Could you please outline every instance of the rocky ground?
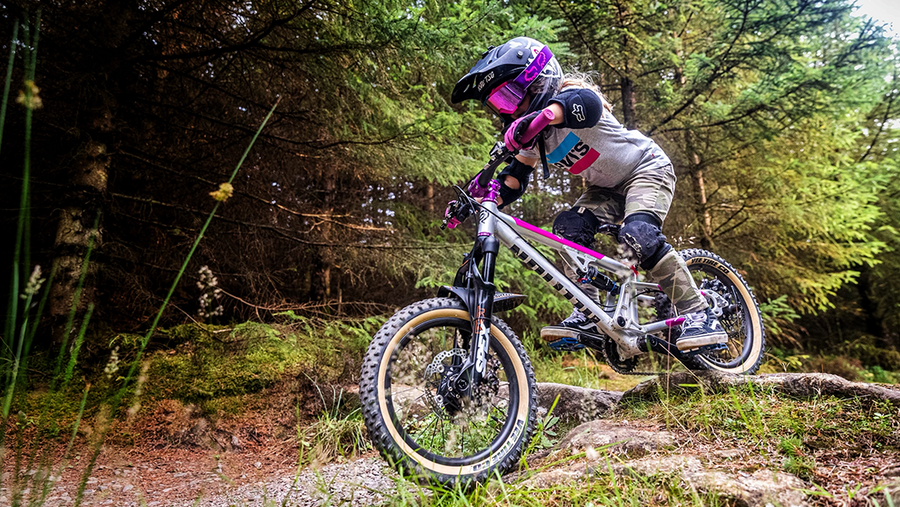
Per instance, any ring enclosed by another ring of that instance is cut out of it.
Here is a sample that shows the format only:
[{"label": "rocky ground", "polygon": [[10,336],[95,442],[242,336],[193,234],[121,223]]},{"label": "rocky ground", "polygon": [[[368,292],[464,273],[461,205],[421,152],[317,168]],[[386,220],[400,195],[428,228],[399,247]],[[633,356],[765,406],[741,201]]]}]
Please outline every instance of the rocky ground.
[{"label": "rocky ground", "polygon": [[[624,393],[586,389],[555,384],[539,384],[540,406],[547,408],[559,397],[554,413],[573,428],[551,448],[532,454],[527,470],[508,475],[504,482],[515,483],[517,488],[541,491],[595,481],[615,481],[615,477],[674,477],[677,482],[701,494],[717,496],[729,504],[747,506],[832,504],[837,505],[885,505],[885,490],[900,500],[900,454],[888,452],[852,456],[835,452],[816,470],[815,483],[832,488],[824,493],[814,488],[811,482],[785,471],[780,462],[753,449],[734,445],[733,441],[702,438],[684,428],[621,418],[613,409],[624,400],[651,398],[669,390],[704,388],[711,392],[725,392],[748,378],[711,374],[695,375],[684,373],[652,379]],[[298,470],[296,446],[267,442],[245,442],[230,451],[219,446],[213,451],[176,446],[148,451],[137,448],[106,448],[87,483],[83,505],[197,505],[214,507],[236,505],[369,505],[393,498],[399,488],[418,488],[398,478],[373,451],[354,460]],[[849,382],[829,374],[755,375],[753,382],[793,396],[812,397],[825,393],[887,401],[900,411],[900,390],[875,385]],[[77,493],[79,463],[87,457],[78,456],[48,490],[45,505],[71,505]],[[7,487],[14,478],[7,470],[0,493],[0,506],[12,503]]]}]

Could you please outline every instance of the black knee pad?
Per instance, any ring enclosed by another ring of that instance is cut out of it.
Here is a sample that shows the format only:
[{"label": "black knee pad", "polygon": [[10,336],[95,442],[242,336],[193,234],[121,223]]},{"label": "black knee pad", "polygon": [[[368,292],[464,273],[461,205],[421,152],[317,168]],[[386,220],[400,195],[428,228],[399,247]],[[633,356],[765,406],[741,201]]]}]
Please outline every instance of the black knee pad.
[{"label": "black knee pad", "polygon": [[588,248],[592,248],[594,243],[594,237],[601,224],[591,210],[583,207],[578,207],[562,212],[556,217],[551,231],[556,235],[580,245]]},{"label": "black knee pad", "polygon": [[625,244],[635,252],[642,269],[652,269],[659,261],[672,247],[666,241],[666,237],[662,233],[660,228],[661,224],[655,216],[647,213],[638,213],[627,216],[619,233],[619,241]]}]

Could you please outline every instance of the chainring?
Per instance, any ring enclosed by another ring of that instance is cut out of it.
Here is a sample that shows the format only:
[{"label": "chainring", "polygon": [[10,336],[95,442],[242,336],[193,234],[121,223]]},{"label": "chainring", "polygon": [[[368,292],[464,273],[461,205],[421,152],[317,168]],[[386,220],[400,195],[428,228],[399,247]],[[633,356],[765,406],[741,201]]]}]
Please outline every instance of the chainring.
[{"label": "chainring", "polygon": [[626,359],[622,359],[619,353],[617,343],[612,339],[605,337],[603,348],[604,357],[608,365],[616,372],[620,374],[635,375],[643,373],[634,371],[637,365],[637,356]]}]

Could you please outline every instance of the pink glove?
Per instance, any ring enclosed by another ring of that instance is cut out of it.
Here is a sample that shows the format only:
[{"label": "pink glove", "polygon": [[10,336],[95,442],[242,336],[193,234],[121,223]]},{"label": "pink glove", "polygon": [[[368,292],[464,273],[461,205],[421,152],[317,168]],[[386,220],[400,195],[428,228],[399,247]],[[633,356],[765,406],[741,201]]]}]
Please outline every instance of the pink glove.
[{"label": "pink glove", "polygon": [[523,143],[522,140],[526,130],[532,121],[542,113],[542,109],[517,119],[509,126],[504,135],[504,142],[507,148],[512,151],[517,151],[523,149],[529,149],[534,146],[537,136]]}]

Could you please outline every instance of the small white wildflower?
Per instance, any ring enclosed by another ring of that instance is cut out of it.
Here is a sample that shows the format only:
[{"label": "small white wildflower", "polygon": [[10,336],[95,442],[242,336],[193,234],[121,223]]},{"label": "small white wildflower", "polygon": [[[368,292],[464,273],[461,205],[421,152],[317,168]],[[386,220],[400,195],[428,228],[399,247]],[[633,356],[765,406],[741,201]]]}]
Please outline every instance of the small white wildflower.
[{"label": "small white wildflower", "polygon": [[42,273],[40,265],[36,265],[26,285],[24,293],[20,295],[20,299],[28,299],[28,297],[32,297],[39,292],[41,286],[45,279],[40,277]]},{"label": "small white wildflower", "polygon": [[203,266],[198,270],[200,280],[196,283],[201,292],[199,299],[198,297],[199,307],[198,315],[203,318],[207,318],[224,314],[224,308],[220,305],[216,305],[214,310],[209,311],[221,297],[221,289],[217,288],[218,281],[208,266]]},{"label": "small white wildflower", "polygon": [[110,358],[105,368],[104,372],[109,379],[119,368],[119,359],[118,354],[119,346],[116,346],[111,353]]}]

